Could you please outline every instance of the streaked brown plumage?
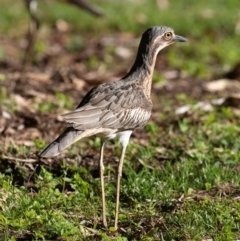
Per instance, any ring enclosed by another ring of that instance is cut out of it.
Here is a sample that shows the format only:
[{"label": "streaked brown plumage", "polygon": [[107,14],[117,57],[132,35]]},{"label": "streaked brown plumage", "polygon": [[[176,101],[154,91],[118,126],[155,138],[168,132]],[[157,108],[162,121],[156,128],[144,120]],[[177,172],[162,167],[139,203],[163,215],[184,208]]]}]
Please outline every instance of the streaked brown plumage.
[{"label": "streaked brown plumage", "polygon": [[122,145],[122,154],[119,162],[117,184],[116,212],[115,223],[115,228],[117,229],[119,205],[120,179],[122,174],[122,166],[126,148],[131,134],[134,129],[141,128],[146,124],[150,117],[152,109],[152,102],[150,98],[153,71],[158,52],[165,47],[175,42],[186,42],[185,38],[175,35],[172,29],[168,27],[158,26],[147,29],[143,34],[139,47],[138,53],[134,64],[129,72],[125,77],[118,81],[110,83],[105,83],[95,87],[89,91],[75,110],[63,116],[67,123],[67,128],[56,140],[43,150],[40,156],[47,158],[53,157],[59,154],[64,149],[76,141],[89,136],[98,135],[101,137],[102,141],[100,159],[100,171],[102,190],[103,214],[103,223],[106,228],[107,226],[105,205],[104,184],[103,171],[104,173],[103,156],[104,145],[106,139],[111,139],[117,137]]}]

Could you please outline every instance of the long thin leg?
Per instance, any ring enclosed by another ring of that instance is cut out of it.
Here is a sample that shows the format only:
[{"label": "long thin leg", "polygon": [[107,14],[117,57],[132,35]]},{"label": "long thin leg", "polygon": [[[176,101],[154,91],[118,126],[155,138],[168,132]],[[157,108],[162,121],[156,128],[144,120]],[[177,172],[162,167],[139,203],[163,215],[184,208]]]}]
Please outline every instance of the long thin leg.
[{"label": "long thin leg", "polygon": [[118,167],[117,180],[117,189],[116,200],[116,204],[115,221],[115,231],[118,227],[118,222],[119,206],[120,189],[120,182],[122,175],[122,170],[124,158],[127,145],[123,145],[122,149],[121,156]]},{"label": "long thin leg", "polygon": [[101,141],[100,158],[99,162],[100,172],[101,185],[102,199],[102,219],[104,227],[107,228],[106,211],[105,193],[104,178],[104,169],[103,158],[105,142]]}]

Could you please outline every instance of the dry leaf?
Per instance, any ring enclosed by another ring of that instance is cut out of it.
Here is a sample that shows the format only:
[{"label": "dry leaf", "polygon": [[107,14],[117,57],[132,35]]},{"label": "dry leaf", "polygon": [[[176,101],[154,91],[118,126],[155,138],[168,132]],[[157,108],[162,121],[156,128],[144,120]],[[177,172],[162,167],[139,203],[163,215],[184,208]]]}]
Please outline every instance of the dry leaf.
[{"label": "dry leaf", "polygon": [[204,86],[207,91],[212,92],[223,91],[230,88],[239,89],[240,89],[240,82],[236,80],[223,79],[219,79],[219,80],[212,81],[208,83],[207,82]]},{"label": "dry leaf", "polygon": [[193,105],[187,105],[180,107],[175,110],[175,114],[179,115],[184,114],[192,110],[200,109],[201,110],[208,111],[212,111],[214,105],[217,106],[221,106],[239,108],[240,110],[240,94],[233,94],[230,96],[222,98],[214,99],[209,102],[198,102],[197,104]]},{"label": "dry leaf", "polygon": [[169,1],[167,0],[157,0],[157,4],[159,8],[159,9],[164,10],[168,9],[169,5]]}]

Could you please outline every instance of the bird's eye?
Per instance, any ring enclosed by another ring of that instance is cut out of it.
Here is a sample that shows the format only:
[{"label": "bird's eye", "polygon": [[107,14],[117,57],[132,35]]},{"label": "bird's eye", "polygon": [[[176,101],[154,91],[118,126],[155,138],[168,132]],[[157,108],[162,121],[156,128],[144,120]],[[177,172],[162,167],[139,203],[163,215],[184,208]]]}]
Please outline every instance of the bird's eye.
[{"label": "bird's eye", "polygon": [[166,40],[168,40],[172,39],[173,34],[171,33],[173,32],[168,32],[164,34],[164,39]]}]

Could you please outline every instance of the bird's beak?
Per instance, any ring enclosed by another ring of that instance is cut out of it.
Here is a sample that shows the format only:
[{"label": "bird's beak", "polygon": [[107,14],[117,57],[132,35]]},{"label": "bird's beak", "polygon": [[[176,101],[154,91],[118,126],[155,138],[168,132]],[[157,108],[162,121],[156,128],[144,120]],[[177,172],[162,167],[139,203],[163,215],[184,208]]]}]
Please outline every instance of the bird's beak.
[{"label": "bird's beak", "polygon": [[177,42],[187,42],[187,39],[181,36],[175,35],[174,37],[174,41]]}]

